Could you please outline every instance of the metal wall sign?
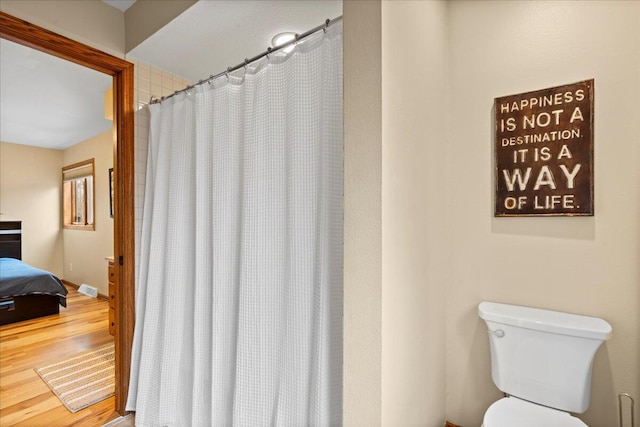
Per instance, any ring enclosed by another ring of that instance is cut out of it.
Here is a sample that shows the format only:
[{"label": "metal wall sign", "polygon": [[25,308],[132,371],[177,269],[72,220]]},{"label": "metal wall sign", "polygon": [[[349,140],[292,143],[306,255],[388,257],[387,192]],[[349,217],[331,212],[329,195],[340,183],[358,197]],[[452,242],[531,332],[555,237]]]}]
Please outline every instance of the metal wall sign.
[{"label": "metal wall sign", "polygon": [[495,162],[496,166],[495,175],[496,190],[495,203],[495,216],[588,216],[594,214],[593,199],[593,115],[594,79],[571,84],[495,99]]}]

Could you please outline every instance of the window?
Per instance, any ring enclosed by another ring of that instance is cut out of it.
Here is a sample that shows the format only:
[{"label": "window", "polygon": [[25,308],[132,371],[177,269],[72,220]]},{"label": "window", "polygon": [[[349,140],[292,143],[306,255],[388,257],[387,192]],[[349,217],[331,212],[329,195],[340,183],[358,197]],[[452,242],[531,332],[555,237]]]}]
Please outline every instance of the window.
[{"label": "window", "polygon": [[95,230],[94,219],[94,158],[88,160],[70,165],[62,168],[63,184],[63,227],[71,229]]}]

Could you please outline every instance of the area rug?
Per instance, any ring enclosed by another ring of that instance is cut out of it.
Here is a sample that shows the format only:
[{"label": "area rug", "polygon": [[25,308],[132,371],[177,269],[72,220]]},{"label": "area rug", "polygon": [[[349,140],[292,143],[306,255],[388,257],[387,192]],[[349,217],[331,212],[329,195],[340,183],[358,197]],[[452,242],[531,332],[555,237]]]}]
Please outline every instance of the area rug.
[{"label": "area rug", "polygon": [[43,380],[69,411],[74,413],[91,405],[114,395],[115,391],[115,383],[114,344],[110,343],[92,350],[82,352],[63,360],[41,368],[36,368],[35,371]]}]

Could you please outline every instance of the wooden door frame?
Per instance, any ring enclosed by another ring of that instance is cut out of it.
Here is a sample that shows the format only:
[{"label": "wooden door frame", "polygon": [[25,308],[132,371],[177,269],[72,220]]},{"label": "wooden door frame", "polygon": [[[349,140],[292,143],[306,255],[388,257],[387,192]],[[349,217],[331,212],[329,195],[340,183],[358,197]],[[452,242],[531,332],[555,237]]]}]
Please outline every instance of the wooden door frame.
[{"label": "wooden door frame", "polygon": [[115,410],[124,416],[129,383],[134,321],[134,238],[135,232],[134,209],[134,111],[133,84],[134,68],[133,64],[5,13],[0,11],[0,37],[78,64],[112,76],[114,91],[114,181],[115,189],[114,212],[114,253],[117,278],[116,330],[115,339]]}]

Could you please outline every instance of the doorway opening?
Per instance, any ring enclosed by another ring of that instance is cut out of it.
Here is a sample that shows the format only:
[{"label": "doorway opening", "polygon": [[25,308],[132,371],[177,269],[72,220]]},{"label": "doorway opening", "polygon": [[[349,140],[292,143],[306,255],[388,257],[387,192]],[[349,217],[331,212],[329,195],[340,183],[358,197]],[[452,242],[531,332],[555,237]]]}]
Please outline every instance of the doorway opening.
[{"label": "doorway opening", "polygon": [[134,321],[134,157],[133,64],[5,13],[0,11],[0,37],[75,63],[106,74],[113,77],[114,99],[114,241],[113,251],[115,262],[116,287],[115,332],[115,410],[124,416],[129,382],[130,360]]}]

